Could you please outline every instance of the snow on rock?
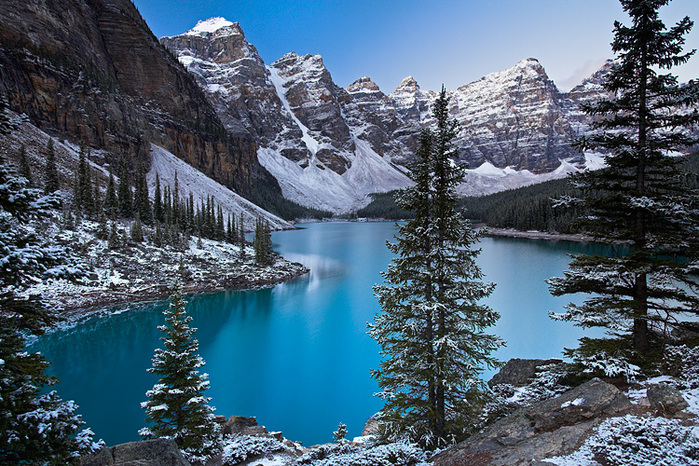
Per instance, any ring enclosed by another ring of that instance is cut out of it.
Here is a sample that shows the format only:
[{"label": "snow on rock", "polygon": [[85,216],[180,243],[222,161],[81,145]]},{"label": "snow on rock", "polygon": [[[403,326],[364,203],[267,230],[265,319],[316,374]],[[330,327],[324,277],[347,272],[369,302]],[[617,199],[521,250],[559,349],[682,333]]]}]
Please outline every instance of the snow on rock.
[{"label": "snow on rock", "polygon": [[155,188],[156,174],[160,177],[161,190],[167,185],[174,190],[174,181],[176,173],[180,191],[179,196],[184,199],[192,192],[197,206],[201,200],[205,201],[209,196],[213,196],[224,211],[224,219],[230,213],[234,213],[238,219],[242,217],[245,223],[245,228],[250,231],[254,230],[256,219],[261,218],[268,220],[273,230],[289,229],[294,228],[291,224],[251,203],[226,187],[213,180],[204,174],[161,147],[151,144],[151,169],[147,175],[149,191],[154,192]]},{"label": "snow on rock", "polygon": [[196,25],[190,30],[185,33],[187,35],[200,35],[203,33],[213,33],[224,27],[232,26],[234,23],[231,22],[222,17],[213,17],[206,20],[202,20],[198,21]]},{"label": "snow on rock", "polygon": [[369,204],[370,200],[369,193],[384,192],[408,186],[411,182],[408,177],[396,169],[372,150],[365,142],[355,138],[357,149],[351,167],[341,175],[318,164],[312,162],[305,168],[286,158],[275,150],[264,148],[258,149],[258,160],[279,181],[284,197],[302,205],[330,211],[334,213],[343,213],[355,211]]}]

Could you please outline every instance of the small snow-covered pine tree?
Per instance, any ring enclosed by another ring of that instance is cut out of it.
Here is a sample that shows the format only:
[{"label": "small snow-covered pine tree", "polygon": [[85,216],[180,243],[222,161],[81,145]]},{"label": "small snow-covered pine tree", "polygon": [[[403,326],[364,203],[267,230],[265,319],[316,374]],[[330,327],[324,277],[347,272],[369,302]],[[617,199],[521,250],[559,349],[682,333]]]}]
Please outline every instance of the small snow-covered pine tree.
[{"label": "small snow-covered pine tree", "polygon": [[400,190],[395,199],[401,208],[415,212],[415,218],[398,227],[397,242],[387,245],[396,256],[383,275],[385,283],[374,287],[382,309],[370,326],[369,334],[380,344],[383,358],[379,369],[373,371],[372,376],[378,380],[385,403],[381,418],[386,436],[395,438],[405,435],[429,448],[436,448],[466,436],[477,421],[486,388],[479,376],[484,368],[495,367],[499,363],[489,354],[503,344],[501,339],[484,331],[495,323],[500,315],[478,301],[492,293],[494,285],[482,282],[483,275],[475,260],[480,251],[473,246],[479,238],[457,209],[456,187],[464,175],[464,168],[454,163],[456,152],[451,145],[457,130],[456,122],[448,118],[448,99],[444,87],[432,110],[438,125],[436,131],[424,130],[420,137],[417,158],[410,170],[415,186]]},{"label": "small snow-covered pine tree", "polygon": [[181,286],[178,279],[173,293],[170,298],[170,306],[164,311],[165,324],[158,327],[164,334],[161,338],[164,347],[155,350],[153,365],[147,372],[159,375],[159,381],[145,394],[149,399],[141,404],[146,412],[146,418],[150,426],[140,430],[139,434],[147,438],[166,437],[173,438],[181,450],[191,458],[201,460],[214,453],[219,433],[219,427],[213,416],[214,408],[207,403],[211,400],[205,394],[209,384],[207,374],[198,371],[205,363],[198,353],[198,341],[193,337],[196,330],[188,325],[193,320],[186,312],[186,301],[182,298]]}]

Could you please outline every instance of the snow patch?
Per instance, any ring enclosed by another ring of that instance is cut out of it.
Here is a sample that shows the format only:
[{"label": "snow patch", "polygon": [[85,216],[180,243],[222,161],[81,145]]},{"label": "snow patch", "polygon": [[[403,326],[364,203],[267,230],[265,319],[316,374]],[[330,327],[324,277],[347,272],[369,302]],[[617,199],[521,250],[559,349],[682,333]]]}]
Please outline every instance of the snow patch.
[{"label": "snow patch", "polygon": [[273,230],[288,229],[294,228],[291,224],[248,201],[226,187],[213,180],[195,168],[178,158],[173,154],[161,147],[151,143],[151,169],[147,175],[147,179],[150,192],[154,192],[156,175],[160,177],[161,190],[168,184],[173,190],[175,174],[177,175],[179,188],[179,196],[184,199],[192,192],[197,205],[202,200],[206,201],[209,196],[213,196],[218,204],[222,207],[225,219],[230,212],[235,214],[238,219],[243,217],[246,230],[253,230],[258,217],[268,220]]},{"label": "snow patch", "polygon": [[213,17],[206,20],[202,20],[198,21],[196,25],[190,30],[185,33],[185,35],[199,35],[203,33],[213,33],[220,29],[224,27],[231,26],[235,24],[222,17]]},{"label": "snow patch", "polygon": [[279,70],[271,66],[267,66],[267,68],[270,73],[270,78],[281,101],[284,107],[293,120],[302,131],[302,139],[314,158],[320,147],[320,142],[311,136],[309,129],[299,120],[293,112],[287,99],[285,94],[284,85],[287,81],[279,75]]}]

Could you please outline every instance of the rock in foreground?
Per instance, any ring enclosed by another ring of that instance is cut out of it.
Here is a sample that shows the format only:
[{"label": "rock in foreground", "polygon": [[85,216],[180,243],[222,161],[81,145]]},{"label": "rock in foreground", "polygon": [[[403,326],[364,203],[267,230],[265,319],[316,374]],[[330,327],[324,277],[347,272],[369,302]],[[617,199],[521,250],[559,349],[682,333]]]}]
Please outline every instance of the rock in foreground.
[{"label": "rock in foreground", "polygon": [[631,404],[627,397],[615,387],[596,378],[555,398],[522,409],[498,421],[479,434],[455,446],[444,451],[433,458],[434,464],[445,466],[468,465],[472,466],[492,465],[545,464],[543,460],[550,457],[566,455],[578,448],[584,440],[601,421],[610,416],[619,415],[631,408]]},{"label": "rock in foreground", "polygon": [[173,439],[159,438],[156,439],[127,443],[110,447],[103,448],[96,453],[87,457],[81,458],[80,466],[125,466],[129,465],[148,466],[191,466],[181,453]]}]

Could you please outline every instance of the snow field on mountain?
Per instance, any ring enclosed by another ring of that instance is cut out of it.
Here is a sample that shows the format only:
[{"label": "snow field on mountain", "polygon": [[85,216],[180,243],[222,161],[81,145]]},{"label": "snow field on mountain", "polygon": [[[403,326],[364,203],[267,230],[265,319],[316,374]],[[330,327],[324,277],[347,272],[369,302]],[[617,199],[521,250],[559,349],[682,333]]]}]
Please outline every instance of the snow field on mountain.
[{"label": "snow field on mountain", "polygon": [[294,228],[291,224],[251,203],[226,187],[218,183],[163,148],[153,144],[151,144],[151,170],[146,174],[150,193],[154,193],[156,174],[160,177],[161,191],[167,185],[174,189],[175,174],[177,174],[180,198],[185,200],[192,191],[196,205],[202,200],[206,203],[207,197],[212,196],[216,199],[216,204],[222,207],[225,220],[229,213],[234,213],[237,219],[243,218],[246,230],[254,230],[256,219],[260,217],[267,220],[273,230],[288,229]]},{"label": "snow field on mountain", "polygon": [[318,164],[315,155],[322,146],[321,142],[315,139],[307,127],[295,116],[285,95],[285,80],[276,68],[268,66],[272,82],[285,109],[302,132],[302,140],[313,156],[308,166],[304,168],[270,148],[259,148],[258,153],[259,161],[278,181],[286,198],[303,205],[337,213],[351,212],[367,205],[370,201],[369,194],[377,192],[384,192],[408,186],[412,181],[375,152],[368,143],[355,136],[356,129],[350,128],[355,146],[355,153],[349,155],[351,167],[341,175]]}]

